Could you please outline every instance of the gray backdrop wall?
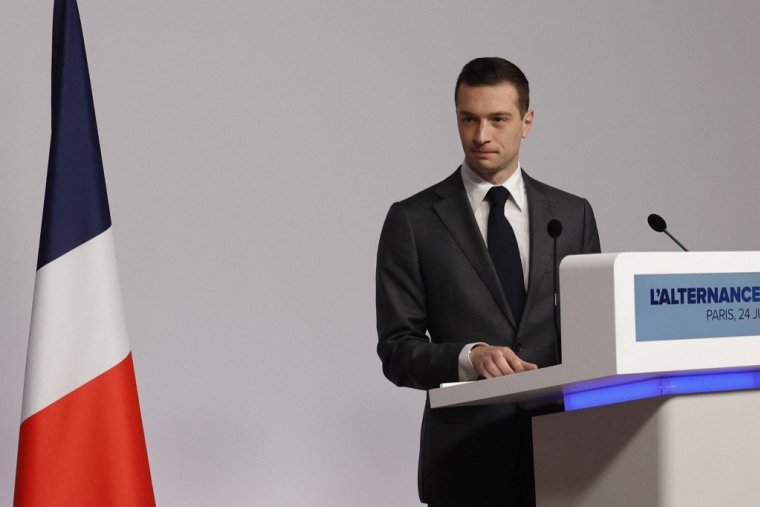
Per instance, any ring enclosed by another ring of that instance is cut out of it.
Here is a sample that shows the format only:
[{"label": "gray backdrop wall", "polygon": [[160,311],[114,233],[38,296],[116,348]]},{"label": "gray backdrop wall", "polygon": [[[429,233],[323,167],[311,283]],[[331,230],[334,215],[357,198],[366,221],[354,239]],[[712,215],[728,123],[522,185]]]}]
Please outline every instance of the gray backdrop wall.
[{"label": "gray backdrop wall", "polygon": [[[661,212],[681,241],[696,250],[758,250],[757,207],[760,116],[759,3],[753,1],[525,2],[485,1],[284,2],[144,0],[113,2],[80,1],[122,281],[157,502],[165,506],[416,505],[416,455],[423,393],[396,388],[384,379],[374,349],[374,257],[381,224],[390,204],[446,177],[461,161],[453,107],[453,83],[463,63],[476,56],[501,55],[519,64],[531,81],[536,120],[530,137],[523,145],[522,164],[533,176],[588,198],[596,210],[604,252],[677,249],[666,238],[647,229],[646,215]],[[52,2],[2,2],[0,21],[0,293],[0,504],[11,504],[24,369],[49,142],[49,87]]]}]

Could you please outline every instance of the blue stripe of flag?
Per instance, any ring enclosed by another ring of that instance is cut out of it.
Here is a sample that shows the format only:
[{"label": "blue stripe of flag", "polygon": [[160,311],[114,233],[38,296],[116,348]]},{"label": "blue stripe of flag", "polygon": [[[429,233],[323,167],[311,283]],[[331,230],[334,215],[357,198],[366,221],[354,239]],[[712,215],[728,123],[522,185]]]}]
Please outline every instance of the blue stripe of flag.
[{"label": "blue stripe of flag", "polygon": [[110,214],[83,36],[76,0],[56,0],[54,8],[52,76],[52,132],[37,270],[45,265],[105,231],[111,226]]}]

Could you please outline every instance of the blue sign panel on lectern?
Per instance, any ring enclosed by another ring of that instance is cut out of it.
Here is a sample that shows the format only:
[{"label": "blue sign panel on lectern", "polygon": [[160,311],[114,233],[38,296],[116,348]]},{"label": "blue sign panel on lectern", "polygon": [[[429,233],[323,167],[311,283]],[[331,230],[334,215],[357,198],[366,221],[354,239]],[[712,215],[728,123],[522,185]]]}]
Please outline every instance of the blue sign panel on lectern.
[{"label": "blue sign panel on lectern", "polygon": [[636,330],[636,341],[654,341],[760,335],[760,273],[745,273],[674,274],[656,275],[634,275]]}]

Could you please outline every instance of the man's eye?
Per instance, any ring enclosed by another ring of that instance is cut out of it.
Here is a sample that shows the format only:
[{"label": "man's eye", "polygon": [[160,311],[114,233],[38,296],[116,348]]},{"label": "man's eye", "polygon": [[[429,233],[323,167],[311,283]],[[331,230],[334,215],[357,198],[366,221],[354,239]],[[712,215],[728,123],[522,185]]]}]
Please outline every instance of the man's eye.
[{"label": "man's eye", "polygon": [[503,123],[507,122],[507,118],[503,117],[499,117],[495,118],[495,121],[499,123]]}]

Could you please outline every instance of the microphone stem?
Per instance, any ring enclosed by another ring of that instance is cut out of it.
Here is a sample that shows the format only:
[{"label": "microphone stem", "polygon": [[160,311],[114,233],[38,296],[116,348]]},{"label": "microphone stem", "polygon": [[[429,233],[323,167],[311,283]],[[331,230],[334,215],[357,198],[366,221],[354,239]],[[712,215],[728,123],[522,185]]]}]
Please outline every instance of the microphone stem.
[{"label": "microphone stem", "polygon": [[683,251],[688,252],[687,248],[682,244],[671,234],[665,229],[663,232],[671,238]]},{"label": "microphone stem", "polygon": [[557,364],[562,364],[562,356],[561,333],[559,323],[558,278],[559,272],[559,267],[557,263],[557,239],[555,236],[553,243],[554,271],[554,322],[555,330],[557,334],[556,353]]}]

